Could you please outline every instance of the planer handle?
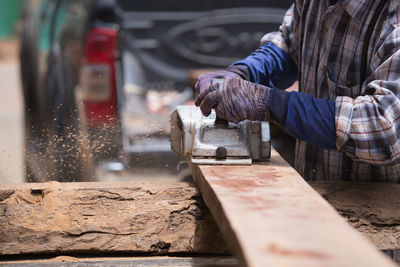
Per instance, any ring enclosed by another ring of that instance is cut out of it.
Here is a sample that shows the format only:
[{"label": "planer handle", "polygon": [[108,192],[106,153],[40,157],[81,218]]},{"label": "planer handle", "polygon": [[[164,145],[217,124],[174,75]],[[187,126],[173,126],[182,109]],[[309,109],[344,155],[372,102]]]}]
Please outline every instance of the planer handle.
[{"label": "planer handle", "polygon": [[214,121],[214,126],[226,126],[228,125],[228,121],[220,117],[216,116],[215,123]]}]

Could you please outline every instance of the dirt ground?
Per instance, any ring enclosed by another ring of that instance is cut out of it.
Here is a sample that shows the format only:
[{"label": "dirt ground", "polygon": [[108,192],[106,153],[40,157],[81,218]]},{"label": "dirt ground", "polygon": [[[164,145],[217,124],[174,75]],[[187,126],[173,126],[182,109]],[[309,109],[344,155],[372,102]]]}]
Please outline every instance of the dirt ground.
[{"label": "dirt ground", "polygon": [[23,127],[22,97],[19,80],[19,70],[17,62],[17,54],[18,49],[16,40],[9,40],[5,41],[0,41],[0,183],[18,183],[23,181],[23,172],[24,168],[23,159]]}]

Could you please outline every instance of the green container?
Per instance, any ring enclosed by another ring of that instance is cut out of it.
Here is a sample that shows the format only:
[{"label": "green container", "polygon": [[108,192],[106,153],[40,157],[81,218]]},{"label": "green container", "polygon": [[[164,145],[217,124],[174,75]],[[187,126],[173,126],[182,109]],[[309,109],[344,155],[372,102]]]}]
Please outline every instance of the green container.
[{"label": "green container", "polygon": [[0,0],[0,38],[6,38],[12,36],[14,33],[14,27],[16,23],[20,17],[22,7],[21,2],[23,1],[19,0]]}]

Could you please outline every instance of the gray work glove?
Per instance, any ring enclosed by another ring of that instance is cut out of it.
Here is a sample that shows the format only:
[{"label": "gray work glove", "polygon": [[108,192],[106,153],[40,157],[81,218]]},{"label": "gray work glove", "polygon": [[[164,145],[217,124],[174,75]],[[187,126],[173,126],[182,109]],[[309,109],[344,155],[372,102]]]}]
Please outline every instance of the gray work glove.
[{"label": "gray work glove", "polygon": [[196,96],[202,91],[210,87],[213,82],[213,80],[217,79],[221,79],[228,80],[234,78],[241,78],[246,80],[250,80],[250,75],[249,75],[247,66],[242,65],[238,66],[234,65],[231,65],[225,70],[216,71],[207,73],[200,76],[194,88],[195,88],[195,94]]},{"label": "gray work glove", "polygon": [[230,78],[218,83],[212,83],[207,87],[200,87],[200,92],[195,101],[196,106],[200,106],[203,115],[207,116],[211,113],[211,109],[214,108],[217,116],[232,122],[239,122],[247,119],[257,121],[270,121],[271,117],[271,113],[268,104],[271,88],[250,82],[237,77],[228,77]]}]

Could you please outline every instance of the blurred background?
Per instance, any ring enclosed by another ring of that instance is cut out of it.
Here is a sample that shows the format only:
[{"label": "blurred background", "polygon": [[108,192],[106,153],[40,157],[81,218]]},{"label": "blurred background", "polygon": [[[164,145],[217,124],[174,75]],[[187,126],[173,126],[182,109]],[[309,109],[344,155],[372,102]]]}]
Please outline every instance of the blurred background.
[{"label": "blurred background", "polygon": [[[192,105],[194,100],[193,88],[198,76],[210,70],[221,69],[246,56],[258,47],[260,39],[265,33],[277,30],[287,9],[293,1],[287,0],[205,0],[201,1],[175,0],[0,0],[0,183],[41,182],[52,180],[69,181],[189,180],[191,175],[183,158],[176,157],[170,150],[169,135],[169,113],[178,105]],[[285,147],[293,149],[292,140],[285,140]]]}]

